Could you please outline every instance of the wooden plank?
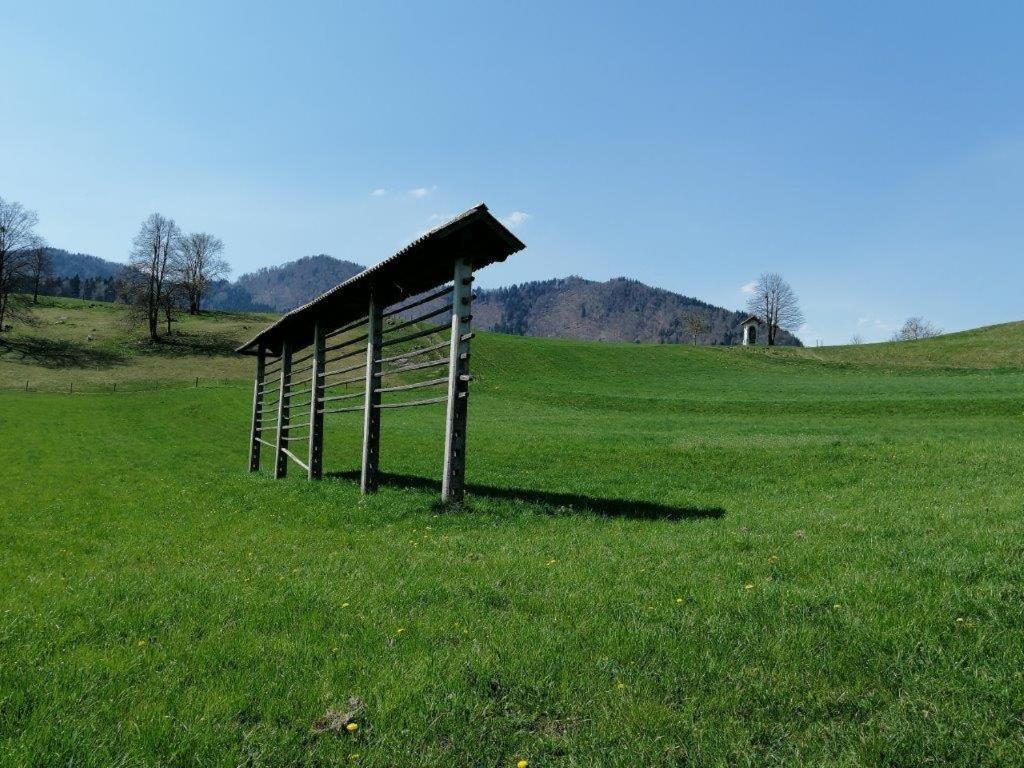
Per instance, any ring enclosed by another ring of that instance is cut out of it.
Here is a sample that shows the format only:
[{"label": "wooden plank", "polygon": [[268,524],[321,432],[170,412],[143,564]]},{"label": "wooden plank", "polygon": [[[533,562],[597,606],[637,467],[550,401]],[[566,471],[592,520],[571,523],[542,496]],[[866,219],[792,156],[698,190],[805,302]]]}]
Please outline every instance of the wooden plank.
[{"label": "wooden plank", "polygon": [[412,364],[391,369],[380,373],[381,377],[404,372],[421,370],[448,365],[449,361],[448,357],[438,359],[416,364]]},{"label": "wooden plank", "polygon": [[461,258],[456,261],[454,269],[453,309],[451,323],[449,375],[445,431],[445,446],[442,485],[442,501],[447,503],[460,502],[464,497],[466,459],[465,459],[468,406],[469,340],[472,294],[472,266],[468,259]]},{"label": "wooden plank", "polygon": [[348,340],[332,345],[326,347],[324,352],[329,352],[348,347],[367,340],[369,335],[370,334],[364,334]]},{"label": "wooden plank", "polygon": [[400,337],[394,339],[390,339],[382,343],[380,347],[385,347],[414,340],[428,335],[445,332],[446,328],[442,326],[438,326],[416,332]]},{"label": "wooden plank", "polygon": [[298,458],[296,455],[286,448],[282,447],[282,455],[295,461],[299,466],[308,471],[308,467],[305,462]]},{"label": "wooden plank", "polygon": [[410,303],[388,311],[382,314],[385,319],[426,303],[432,300],[451,293],[452,287],[447,285],[442,288],[426,295]]},{"label": "wooden plank", "polygon": [[379,356],[382,345],[383,309],[376,296],[376,286],[370,289],[368,316],[366,356],[364,413],[364,432],[361,473],[361,492],[365,494],[372,493],[377,490],[379,478],[379,461],[380,415],[379,411],[380,395],[376,390],[377,376],[380,370]]},{"label": "wooden plank", "polygon": [[379,362],[384,363],[392,362],[398,360],[416,357],[430,352],[448,348],[451,343],[447,340],[437,344],[401,353],[388,357],[382,358]]},{"label": "wooden plank", "polygon": [[323,428],[323,415],[319,403],[324,391],[324,380],[321,374],[324,368],[325,352],[325,336],[322,323],[317,321],[314,331],[313,358],[313,364],[310,393],[310,402],[308,456],[307,469],[308,479],[312,481],[322,479]]},{"label": "wooden plank", "polygon": [[378,388],[375,392],[382,393],[411,390],[429,387],[448,382],[448,377],[437,378],[403,385],[397,385],[392,387]]},{"label": "wooden plank", "polygon": [[276,445],[269,441],[265,440],[261,438],[257,438],[258,442],[272,449],[276,449]]},{"label": "wooden plank", "polygon": [[350,412],[362,412],[366,409],[363,404],[357,406],[340,408],[332,409],[327,409],[321,412],[324,414],[349,413]]},{"label": "wooden plank", "polygon": [[382,404],[377,405],[376,408],[380,409],[399,408],[426,405],[443,402],[449,398],[446,394],[442,396],[425,399]]},{"label": "wooden plank", "polygon": [[453,305],[449,304],[438,309],[432,310],[417,317],[384,329],[384,333],[390,333],[401,330],[416,324],[447,313],[451,311]]},{"label": "wooden plank", "polygon": [[257,472],[260,467],[261,449],[259,435],[262,430],[262,385],[265,368],[265,350],[261,345],[257,354],[256,370],[254,380],[249,459],[249,472]]},{"label": "wooden plank", "polygon": [[345,400],[354,399],[359,397],[363,397],[365,393],[362,391],[343,395],[321,397],[319,402],[324,403]]},{"label": "wooden plank", "polygon": [[279,387],[277,422],[278,426],[275,457],[275,470],[274,475],[275,479],[284,478],[287,473],[287,461],[285,451],[285,442],[283,438],[287,436],[290,415],[288,394],[290,385],[291,351],[291,340],[286,338],[282,343],[282,368]]},{"label": "wooden plank", "polygon": [[328,339],[333,338],[341,334],[353,329],[366,322],[367,318],[364,316],[333,331],[325,335],[325,340]]}]

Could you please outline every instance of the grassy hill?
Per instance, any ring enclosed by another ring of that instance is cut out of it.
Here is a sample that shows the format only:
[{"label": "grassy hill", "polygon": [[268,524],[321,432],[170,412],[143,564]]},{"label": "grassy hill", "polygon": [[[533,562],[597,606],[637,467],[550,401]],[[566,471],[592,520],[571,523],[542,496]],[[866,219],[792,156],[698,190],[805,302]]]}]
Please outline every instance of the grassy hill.
[{"label": "grassy hill", "polygon": [[[328,416],[324,482],[309,485],[296,470],[283,482],[245,472],[251,365],[224,352],[267,318],[216,314],[181,322],[181,336],[164,350],[140,344],[111,306],[62,302],[40,312],[41,323],[0,352],[0,386],[90,384],[95,393],[0,391],[0,463],[4,476],[0,534],[0,765],[516,765],[674,766],[683,765],[1015,765],[1024,743],[1024,514],[1019,469],[1024,463],[1024,325],[999,326],[907,345],[760,350],[576,342],[481,334],[474,345],[466,507],[452,511],[436,505],[441,457],[441,408],[387,412],[380,453],[389,481],[378,495],[361,499],[351,473],[359,467],[359,416]],[[320,717],[357,708],[355,733],[318,728]],[[202,386],[141,391],[144,385],[195,381]]]}]

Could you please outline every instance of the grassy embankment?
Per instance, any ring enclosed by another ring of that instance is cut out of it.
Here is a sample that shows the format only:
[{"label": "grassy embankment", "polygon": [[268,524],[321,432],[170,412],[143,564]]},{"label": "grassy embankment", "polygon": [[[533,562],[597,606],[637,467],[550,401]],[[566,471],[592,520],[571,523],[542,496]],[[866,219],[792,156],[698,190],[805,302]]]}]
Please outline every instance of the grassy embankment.
[{"label": "grassy embankment", "polygon": [[[260,318],[215,317],[181,323],[204,353],[171,355],[98,330],[117,308],[69,306],[66,323],[37,326],[42,342],[116,350],[117,358],[74,369],[0,350],[0,384],[179,380],[237,379],[215,388],[67,395],[0,391],[0,765],[515,765],[756,765],[1021,765],[1024,700],[1024,325],[1001,326],[909,345],[774,351],[574,343],[481,334],[474,345],[467,508],[452,512],[435,506],[441,454],[440,409],[387,412],[381,456],[393,483],[364,500],[347,474],[314,484],[245,473],[250,364],[221,352],[261,324]],[[358,467],[359,418],[329,418],[325,467],[343,474]],[[356,733],[311,733],[315,719],[354,696],[364,701]],[[200,337],[223,339],[221,350],[206,349]],[[95,326],[98,345],[78,339]]]}]

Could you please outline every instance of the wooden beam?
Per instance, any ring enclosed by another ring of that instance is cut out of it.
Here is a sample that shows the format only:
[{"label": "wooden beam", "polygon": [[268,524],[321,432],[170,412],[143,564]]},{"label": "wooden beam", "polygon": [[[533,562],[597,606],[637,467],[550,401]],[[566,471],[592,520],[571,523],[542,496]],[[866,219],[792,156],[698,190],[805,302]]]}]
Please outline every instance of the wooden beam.
[{"label": "wooden beam", "polygon": [[259,437],[262,430],[261,411],[263,396],[262,386],[265,373],[265,363],[266,359],[265,348],[261,345],[258,351],[254,382],[249,459],[249,472],[256,472],[260,470],[261,444]]},{"label": "wooden beam", "polygon": [[442,502],[460,502],[464,496],[466,435],[468,408],[469,338],[472,296],[472,265],[466,257],[455,261],[452,306],[447,408],[446,415],[444,465],[442,483]]},{"label": "wooden beam", "polygon": [[311,395],[309,425],[310,423],[307,471],[309,480],[319,480],[322,476],[323,429],[323,408],[320,402],[324,392],[324,380],[321,374],[324,368],[325,352],[325,336],[322,323],[318,321],[314,328],[313,362],[311,385]]},{"label": "wooden beam", "polygon": [[382,342],[383,320],[383,308],[376,295],[376,288],[371,288],[369,300],[367,331],[364,413],[364,432],[361,475],[361,491],[365,494],[376,492],[378,486],[380,425],[380,394],[377,390],[378,379],[381,368],[380,357]]},{"label": "wooden beam", "polygon": [[289,399],[289,392],[291,373],[291,341],[286,338],[282,343],[281,366],[277,420],[277,435],[275,455],[275,478],[284,478],[287,473],[287,456],[285,452],[285,440],[288,430],[290,414]]}]

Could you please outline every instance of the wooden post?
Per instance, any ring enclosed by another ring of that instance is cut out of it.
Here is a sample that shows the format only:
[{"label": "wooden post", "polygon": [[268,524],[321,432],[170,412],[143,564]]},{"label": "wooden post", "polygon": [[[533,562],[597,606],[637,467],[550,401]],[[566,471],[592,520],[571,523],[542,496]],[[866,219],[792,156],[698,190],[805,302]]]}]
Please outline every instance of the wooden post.
[{"label": "wooden post", "polygon": [[380,387],[381,351],[383,324],[383,307],[379,303],[375,294],[375,289],[371,286],[369,302],[367,325],[367,348],[364,411],[364,431],[361,478],[361,490],[363,494],[373,493],[378,489],[379,473],[380,405],[381,395],[376,390]]},{"label": "wooden post", "polygon": [[260,437],[262,425],[261,412],[263,397],[262,389],[265,377],[265,350],[262,346],[258,349],[253,395],[252,418],[250,441],[250,453],[249,468],[251,472],[258,472],[260,467],[261,449]]},{"label": "wooden post", "polygon": [[275,453],[275,468],[274,475],[275,479],[284,478],[287,473],[287,455],[283,452],[287,447],[285,437],[287,438],[290,409],[288,400],[290,392],[291,364],[292,354],[290,341],[286,338],[282,343],[282,349],[279,375],[280,379],[277,419],[277,435]]},{"label": "wooden post", "polygon": [[466,438],[469,370],[469,340],[464,338],[470,331],[472,292],[472,266],[468,259],[460,258],[455,263],[453,288],[448,390],[445,436],[444,472],[442,482],[442,501],[447,502],[460,502],[464,496]]},{"label": "wooden post", "polygon": [[323,405],[320,401],[324,394],[324,387],[323,376],[325,353],[325,336],[322,324],[318,319],[315,326],[312,359],[311,396],[309,422],[308,480],[319,480],[322,476],[323,418]]}]

